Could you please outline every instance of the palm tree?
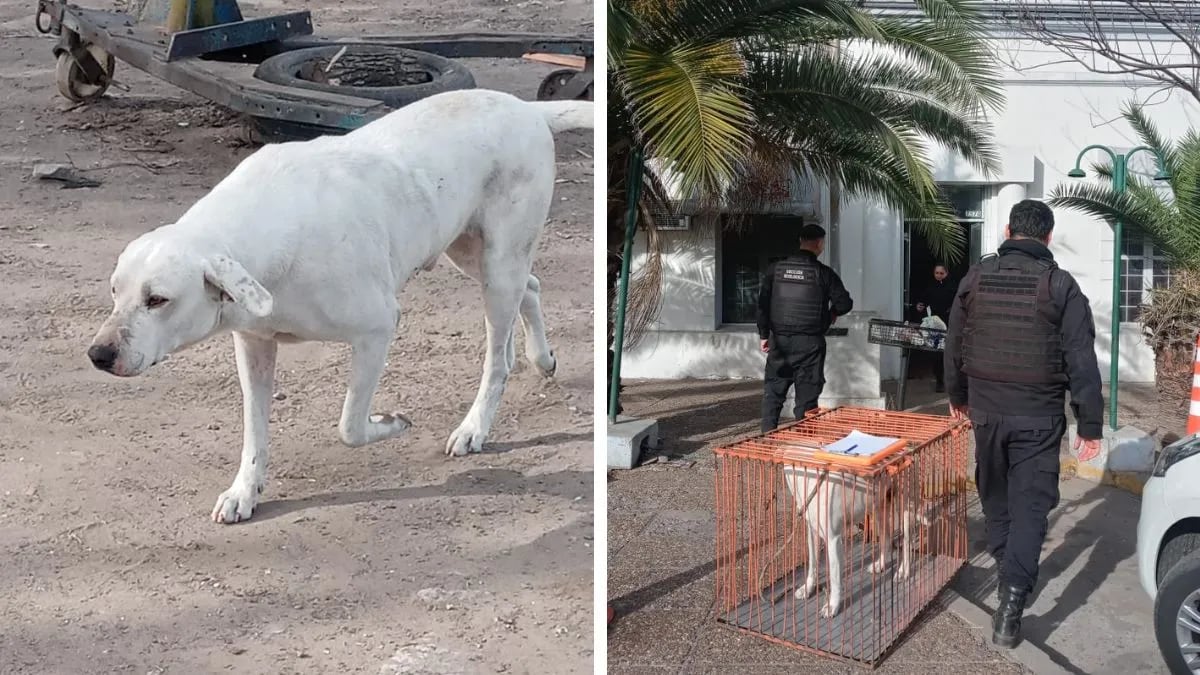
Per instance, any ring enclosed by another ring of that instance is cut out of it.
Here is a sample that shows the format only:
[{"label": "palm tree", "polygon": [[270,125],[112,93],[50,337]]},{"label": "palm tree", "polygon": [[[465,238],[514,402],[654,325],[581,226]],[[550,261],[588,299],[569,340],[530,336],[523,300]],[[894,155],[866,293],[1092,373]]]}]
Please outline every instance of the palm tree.
[{"label": "palm tree", "polygon": [[1051,206],[1073,209],[1110,222],[1119,218],[1132,235],[1149,237],[1157,250],[1165,252],[1172,265],[1171,284],[1151,291],[1151,302],[1141,308],[1139,316],[1146,337],[1155,354],[1156,383],[1160,413],[1170,418],[1179,418],[1186,412],[1193,377],[1193,350],[1200,325],[1200,136],[1193,129],[1176,142],[1166,140],[1140,105],[1127,104],[1121,113],[1143,144],[1160,154],[1169,177],[1170,195],[1160,186],[1162,182],[1145,180],[1129,175],[1125,192],[1118,194],[1111,188],[1112,166],[1107,164],[1094,165],[1094,173],[1108,183],[1063,183],[1053,190],[1048,201]]},{"label": "palm tree", "polygon": [[[710,206],[736,198],[761,177],[792,171],[827,181],[847,196],[876,198],[916,222],[939,256],[952,261],[961,256],[962,235],[948,204],[940,197],[926,157],[930,141],[955,150],[977,168],[990,172],[998,164],[984,117],[1003,103],[995,62],[985,44],[986,33],[974,0],[917,0],[910,16],[886,18],[870,15],[851,0],[608,0],[608,241],[609,341],[612,337],[612,308],[620,262],[631,153],[642,152],[639,222],[652,236],[652,210],[671,209],[663,183],[668,171],[681,193]],[[648,265],[633,286],[629,332],[633,337],[654,318],[659,295],[658,254],[653,235]]]}]

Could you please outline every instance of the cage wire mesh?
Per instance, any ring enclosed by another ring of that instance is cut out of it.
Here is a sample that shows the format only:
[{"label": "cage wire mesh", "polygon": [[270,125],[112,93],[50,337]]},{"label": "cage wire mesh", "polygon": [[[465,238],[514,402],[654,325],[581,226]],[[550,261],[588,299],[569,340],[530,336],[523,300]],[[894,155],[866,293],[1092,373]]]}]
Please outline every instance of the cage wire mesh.
[{"label": "cage wire mesh", "polygon": [[868,342],[876,344],[928,351],[944,351],[947,331],[899,321],[871,318],[868,325]]},{"label": "cage wire mesh", "polygon": [[[717,547],[716,589],[718,621],[796,648],[874,666],[951,579],[967,558],[967,423],[938,416],[845,407],[822,411],[767,434],[747,438],[717,450],[716,493]],[[854,431],[902,439],[898,450],[873,464],[851,465],[831,460],[819,450]]]}]

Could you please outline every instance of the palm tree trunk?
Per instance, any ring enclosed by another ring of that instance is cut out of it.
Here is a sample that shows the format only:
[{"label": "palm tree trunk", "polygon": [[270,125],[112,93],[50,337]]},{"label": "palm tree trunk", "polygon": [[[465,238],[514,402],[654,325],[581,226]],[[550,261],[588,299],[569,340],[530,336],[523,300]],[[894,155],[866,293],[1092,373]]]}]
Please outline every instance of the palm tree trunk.
[{"label": "palm tree trunk", "polygon": [[1186,423],[1190,403],[1194,364],[1193,346],[1186,343],[1170,342],[1155,348],[1156,405],[1161,422],[1166,427],[1183,429]]}]

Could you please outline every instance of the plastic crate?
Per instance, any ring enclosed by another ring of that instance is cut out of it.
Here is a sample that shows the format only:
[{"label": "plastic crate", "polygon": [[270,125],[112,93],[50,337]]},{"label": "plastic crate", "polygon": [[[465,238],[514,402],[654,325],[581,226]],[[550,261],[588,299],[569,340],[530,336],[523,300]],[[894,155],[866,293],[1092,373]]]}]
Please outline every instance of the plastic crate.
[{"label": "plastic crate", "polygon": [[918,324],[882,319],[874,319],[869,320],[868,342],[877,344],[918,350],[939,352],[944,351],[945,339],[947,331],[933,328],[922,327]]}]

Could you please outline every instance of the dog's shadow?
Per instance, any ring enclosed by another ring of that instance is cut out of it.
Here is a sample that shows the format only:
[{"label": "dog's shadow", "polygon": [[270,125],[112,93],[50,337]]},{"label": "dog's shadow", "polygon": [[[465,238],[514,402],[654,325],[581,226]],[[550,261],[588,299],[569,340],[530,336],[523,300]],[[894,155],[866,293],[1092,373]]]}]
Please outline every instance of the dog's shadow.
[{"label": "dog's shadow", "polygon": [[593,441],[593,435],[591,431],[577,433],[556,433],[519,441],[486,443],[479,454],[502,454],[522,449],[541,446],[547,446],[578,441]]},{"label": "dog's shadow", "polygon": [[258,507],[249,523],[265,521],[308,509],[350,505],[364,503],[414,500],[428,498],[482,495],[515,495],[536,493],[586,504],[592,504],[593,472],[566,470],[553,473],[528,476],[514,470],[489,468],[469,470],[450,476],[441,484],[330,493],[263,502]]}]

